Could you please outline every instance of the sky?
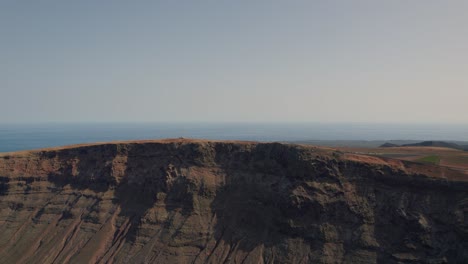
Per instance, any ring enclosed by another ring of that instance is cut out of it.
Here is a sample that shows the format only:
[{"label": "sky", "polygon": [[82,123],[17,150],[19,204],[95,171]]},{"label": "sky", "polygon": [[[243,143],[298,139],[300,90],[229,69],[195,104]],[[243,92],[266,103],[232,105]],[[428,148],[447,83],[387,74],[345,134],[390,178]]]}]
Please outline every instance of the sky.
[{"label": "sky", "polygon": [[468,1],[399,0],[385,1],[341,1],[335,0],[313,1],[240,0],[184,1],[33,1],[1,0],[0,8],[0,123],[57,122],[357,122],[384,123],[468,123]]}]

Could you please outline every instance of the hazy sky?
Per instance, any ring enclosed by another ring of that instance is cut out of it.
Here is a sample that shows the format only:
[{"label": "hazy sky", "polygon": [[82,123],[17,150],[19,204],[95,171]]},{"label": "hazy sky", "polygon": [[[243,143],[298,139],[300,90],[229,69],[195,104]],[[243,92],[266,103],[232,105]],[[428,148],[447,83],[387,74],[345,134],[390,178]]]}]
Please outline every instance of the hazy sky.
[{"label": "hazy sky", "polygon": [[0,122],[166,121],[339,122],[439,122],[468,123],[468,1],[393,0],[389,1],[271,1],[235,1],[229,0],[193,1],[10,1],[0,1]]}]

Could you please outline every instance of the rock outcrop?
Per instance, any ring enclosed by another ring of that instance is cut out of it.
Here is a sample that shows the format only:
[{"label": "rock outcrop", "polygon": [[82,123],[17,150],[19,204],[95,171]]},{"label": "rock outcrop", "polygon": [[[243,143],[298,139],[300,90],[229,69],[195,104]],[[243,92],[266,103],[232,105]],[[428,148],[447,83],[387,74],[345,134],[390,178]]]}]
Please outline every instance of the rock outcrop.
[{"label": "rock outcrop", "polygon": [[468,176],[437,167],[343,153],[329,149],[269,143],[194,141],[181,139],[164,141],[108,143],[0,155],[0,260],[4,263],[459,263],[468,260]]}]

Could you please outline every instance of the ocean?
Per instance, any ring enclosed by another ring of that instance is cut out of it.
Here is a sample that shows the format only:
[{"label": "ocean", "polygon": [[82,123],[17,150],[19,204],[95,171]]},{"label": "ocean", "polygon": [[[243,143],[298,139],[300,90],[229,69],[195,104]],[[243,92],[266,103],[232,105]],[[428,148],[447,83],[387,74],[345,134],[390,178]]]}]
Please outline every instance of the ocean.
[{"label": "ocean", "polygon": [[132,140],[174,138],[182,137],[189,138],[229,140],[276,141],[338,140],[423,140],[468,141],[468,125],[408,124],[379,124],[357,123],[73,123],[69,124],[63,123],[44,123],[42,124],[0,124],[0,152],[5,152],[34,149],[83,143],[123,140]]}]

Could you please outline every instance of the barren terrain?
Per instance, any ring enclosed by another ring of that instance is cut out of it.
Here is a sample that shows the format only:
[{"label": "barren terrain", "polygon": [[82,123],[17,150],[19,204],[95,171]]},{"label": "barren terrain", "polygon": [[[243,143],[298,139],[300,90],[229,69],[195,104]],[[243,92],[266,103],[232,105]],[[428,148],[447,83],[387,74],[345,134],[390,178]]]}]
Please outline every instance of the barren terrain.
[{"label": "barren terrain", "polygon": [[340,148],[340,150],[347,152],[383,157],[401,160],[412,161],[423,164],[431,163],[463,172],[468,174],[468,151],[457,150],[452,148],[430,147],[389,147],[387,148]]},{"label": "barren terrain", "polygon": [[[173,139],[172,140],[102,143],[0,154],[0,259],[5,263],[448,263],[459,263],[468,260],[468,177],[460,168],[465,156],[453,151],[437,149],[338,149],[270,143]],[[441,156],[441,166],[413,161],[430,153]],[[380,156],[401,155],[397,159]]]}]

